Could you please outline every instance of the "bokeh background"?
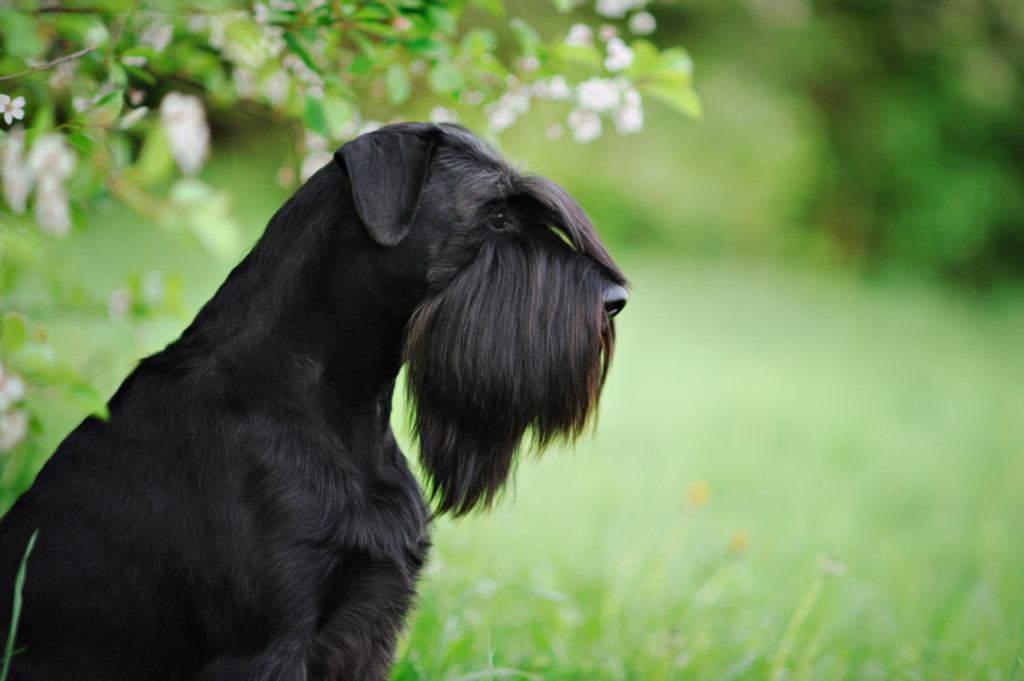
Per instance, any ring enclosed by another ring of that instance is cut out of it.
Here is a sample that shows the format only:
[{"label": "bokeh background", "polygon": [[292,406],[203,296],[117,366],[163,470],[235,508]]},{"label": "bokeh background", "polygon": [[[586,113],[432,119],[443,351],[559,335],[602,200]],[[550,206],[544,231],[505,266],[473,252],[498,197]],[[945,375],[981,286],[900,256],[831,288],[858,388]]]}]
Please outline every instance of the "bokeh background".
[{"label": "bokeh background", "polygon": [[[661,46],[684,45],[692,57],[705,115],[697,122],[655,102],[647,103],[644,132],[624,137],[610,133],[586,145],[544,134],[565,112],[538,106],[493,140],[507,155],[563,184],[587,210],[631,282],[631,300],[618,320],[619,342],[596,429],[573,448],[522,462],[514,489],[492,514],[435,523],[435,550],[393,679],[1024,679],[1024,37],[1024,6],[1017,0],[678,0],[648,7],[659,23],[649,39]],[[135,361],[175,337],[294,188],[279,172],[291,149],[288,135],[273,123],[250,116],[213,116],[214,153],[201,177],[228,192],[244,235],[236,253],[216,257],[192,241],[149,228],[119,203],[100,200],[89,206],[83,226],[52,246],[48,261],[77,271],[103,297],[129,279],[157,270],[177,304],[168,313],[137,324],[52,312],[48,341],[110,394]],[[589,6],[558,12],[545,2],[523,2],[511,8],[547,35],[595,15]],[[84,415],[80,408],[39,395],[43,452]],[[8,496],[24,486],[44,457],[38,454],[0,479]],[[401,398],[396,397],[395,429],[406,433]],[[484,131],[483,118],[469,110],[463,120]],[[412,103],[425,114],[435,102],[425,95]]]}]

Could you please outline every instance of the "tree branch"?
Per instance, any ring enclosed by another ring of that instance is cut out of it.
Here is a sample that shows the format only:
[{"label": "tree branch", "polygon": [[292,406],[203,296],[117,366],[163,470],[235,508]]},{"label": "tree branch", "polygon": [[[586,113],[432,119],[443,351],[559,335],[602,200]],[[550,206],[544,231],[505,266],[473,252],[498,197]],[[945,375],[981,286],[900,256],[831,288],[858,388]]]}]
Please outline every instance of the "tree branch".
[{"label": "tree branch", "polygon": [[82,57],[95,49],[98,45],[93,45],[76,52],[56,59],[47,63],[34,67],[18,73],[4,76],[0,76],[0,81],[12,80],[37,71],[47,70],[61,63]]}]

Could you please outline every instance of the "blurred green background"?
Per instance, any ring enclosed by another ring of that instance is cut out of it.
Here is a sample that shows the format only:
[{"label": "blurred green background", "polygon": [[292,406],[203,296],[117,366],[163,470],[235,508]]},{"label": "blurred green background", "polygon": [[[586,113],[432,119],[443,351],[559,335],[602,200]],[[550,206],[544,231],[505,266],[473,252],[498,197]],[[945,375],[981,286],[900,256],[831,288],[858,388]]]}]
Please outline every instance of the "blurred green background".
[{"label": "blurred green background", "polygon": [[[1018,0],[930,1],[680,0],[652,7],[659,21],[654,43],[686,45],[694,59],[705,119],[695,123],[649,102],[641,135],[604,137],[586,146],[545,138],[544,129],[565,111],[538,107],[496,141],[506,154],[562,183],[589,212],[632,284],[630,303],[618,319],[619,343],[595,433],[570,450],[523,462],[514,491],[494,513],[435,526],[435,551],[393,679],[1024,679],[1024,82],[1024,6]],[[55,263],[80,270],[97,292],[109,292],[131,276],[159,269],[180,283],[181,313],[141,327],[66,317],[53,321],[50,340],[58,351],[72,354],[111,392],[136,360],[173,339],[234,264],[154,229],[111,202],[96,204],[82,229],[56,247]],[[203,179],[230,190],[249,243],[292,190],[275,180],[290,143],[281,130],[248,118],[214,120],[215,153]],[[45,410],[51,446],[83,415],[59,404]],[[513,7],[541,28],[568,24],[545,3]],[[8,476],[30,477],[40,460]]]}]

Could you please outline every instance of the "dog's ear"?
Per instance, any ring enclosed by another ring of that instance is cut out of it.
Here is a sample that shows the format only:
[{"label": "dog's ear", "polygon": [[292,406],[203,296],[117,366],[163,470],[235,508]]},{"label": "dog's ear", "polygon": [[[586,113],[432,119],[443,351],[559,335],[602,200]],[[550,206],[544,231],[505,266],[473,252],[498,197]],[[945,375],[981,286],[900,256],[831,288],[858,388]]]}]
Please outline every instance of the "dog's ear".
[{"label": "dog's ear", "polygon": [[345,144],[335,152],[335,159],[347,172],[352,188],[357,213],[374,241],[385,246],[394,246],[401,242],[408,233],[415,216],[434,144],[434,139],[407,132],[393,131],[387,129],[362,135]]}]

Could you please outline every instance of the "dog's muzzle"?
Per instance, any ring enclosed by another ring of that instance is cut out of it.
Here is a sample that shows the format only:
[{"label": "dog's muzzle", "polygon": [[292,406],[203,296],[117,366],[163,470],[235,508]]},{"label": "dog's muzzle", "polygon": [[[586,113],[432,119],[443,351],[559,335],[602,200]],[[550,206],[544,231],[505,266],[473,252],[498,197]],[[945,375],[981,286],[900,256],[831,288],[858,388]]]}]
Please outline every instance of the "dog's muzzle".
[{"label": "dog's muzzle", "polygon": [[605,310],[609,317],[613,317],[623,309],[628,299],[628,294],[625,288],[620,285],[612,285],[605,290],[603,298]]}]

